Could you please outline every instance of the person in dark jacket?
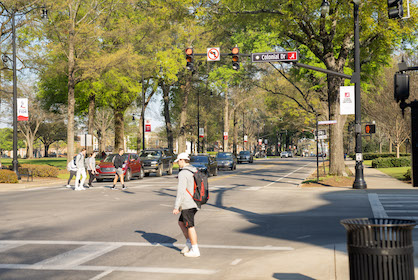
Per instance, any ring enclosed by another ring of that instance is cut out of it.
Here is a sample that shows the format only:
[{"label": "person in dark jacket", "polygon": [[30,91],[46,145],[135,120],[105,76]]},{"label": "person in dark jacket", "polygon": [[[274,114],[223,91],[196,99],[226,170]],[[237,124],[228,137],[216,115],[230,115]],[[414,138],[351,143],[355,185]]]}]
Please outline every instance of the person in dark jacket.
[{"label": "person in dark jacket", "polygon": [[116,186],[115,186],[119,178],[122,185],[122,189],[126,189],[126,187],[124,184],[124,176],[123,165],[125,162],[125,157],[123,156],[124,152],[125,151],[121,148],[120,147],[119,152],[112,160],[116,170],[115,179],[114,177],[113,185],[111,189],[115,190],[116,188]]}]

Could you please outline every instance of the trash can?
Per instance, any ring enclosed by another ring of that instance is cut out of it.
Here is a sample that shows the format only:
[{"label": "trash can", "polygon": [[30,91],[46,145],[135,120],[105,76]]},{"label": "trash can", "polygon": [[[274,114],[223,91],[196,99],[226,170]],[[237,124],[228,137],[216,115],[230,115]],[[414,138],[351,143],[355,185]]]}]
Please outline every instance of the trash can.
[{"label": "trash can", "polygon": [[407,280],[414,279],[414,268],[413,251],[412,230],[417,223],[412,220],[407,220],[384,218],[360,218],[356,219],[347,219],[340,221],[347,231],[347,245],[349,261],[350,280],[381,280],[392,279]]}]

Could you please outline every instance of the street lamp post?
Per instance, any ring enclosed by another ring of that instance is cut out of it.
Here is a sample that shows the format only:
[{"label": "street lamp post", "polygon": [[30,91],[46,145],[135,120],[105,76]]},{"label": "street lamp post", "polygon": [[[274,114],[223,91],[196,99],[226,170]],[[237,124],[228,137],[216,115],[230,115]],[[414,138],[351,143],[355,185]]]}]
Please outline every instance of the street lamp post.
[{"label": "street lamp post", "polygon": [[[355,149],[356,155],[355,178],[353,185],[353,189],[366,189],[367,185],[364,179],[363,166],[362,147],[361,124],[361,98],[360,77],[360,73],[361,69],[360,64],[360,54],[359,31],[359,7],[361,0],[353,0],[354,6],[354,11],[353,13],[354,19],[354,72],[350,81],[355,83],[355,132],[356,144]],[[329,11],[330,5],[328,0],[323,0],[321,7],[321,13],[324,17]]]},{"label": "street lamp post", "polygon": [[13,170],[17,175],[20,180],[20,176],[18,172],[18,167],[17,142],[18,142],[17,133],[17,83],[16,50],[16,37],[15,14],[15,10],[13,10],[11,14],[12,20],[11,19],[12,25],[12,39],[13,59],[12,57],[13,63],[13,99],[13,161],[12,159]]},{"label": "street lamp post", "polygon": [[[16,8],[12,8],[11,13],[1,1],[0,4],[6,11],[11,17],[12,31],[12,59],[13,67],[12,65],[13,85],[13,158],[12,162],[13,170],[17,175],[20,180],[20,176],[18,172],[18,156],[17,145],[18,141],[17,132],[18,128],[17,121],[17,61],[16,38],[16,25],[15,21],[16,15]],[[41,18],[46,19],[48,18],[47,11],[45,7],[41,7],[42,9],[42,14]],[[25,13],[25,14],[33,10],[33,9]]]},{"label": "street lamp post", "polygon": [[359,31],[359,8],[360,0],[353,0],[354,6],[354,36],[355,54],[354,58],[355,70],[354,74],[355,88],[355,125],[356,145],[355,149],[356,155],[355,178],[353,185],[353,189],[366,189],[367,185],[364,179],[363,167],[362,148],[361,123],[361,98],[360,75],[360,54]]}]

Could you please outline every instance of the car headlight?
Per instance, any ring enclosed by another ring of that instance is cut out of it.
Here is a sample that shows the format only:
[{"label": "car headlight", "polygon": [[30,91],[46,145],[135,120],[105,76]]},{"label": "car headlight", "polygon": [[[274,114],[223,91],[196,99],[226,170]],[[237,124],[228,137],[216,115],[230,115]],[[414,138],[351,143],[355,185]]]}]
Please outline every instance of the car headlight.
[{"label": "car headlight", "polygon": [[158,161],[153,161],[152,160],[151,165],[158,165]]},{"label": "car headlight", "polygon": [[95,165],[97,166],[94,168],[99,169],[100,169],[100,166],[99,165]]}]

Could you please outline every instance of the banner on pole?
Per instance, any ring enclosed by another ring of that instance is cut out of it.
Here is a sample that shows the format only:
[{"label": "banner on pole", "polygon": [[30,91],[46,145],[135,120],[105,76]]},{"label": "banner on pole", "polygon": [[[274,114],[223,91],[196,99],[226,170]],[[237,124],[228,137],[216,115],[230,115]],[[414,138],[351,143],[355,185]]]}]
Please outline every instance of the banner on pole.
[{"label": "banner on pole", "polygon": [[17,98],[17,106],[18,104],[17,113],[17,120],[20,121],[27,121],[29,120],[28,105],[28,98]]},{"label": "banner on pole", "polygon": [[340,114],[343,115],[351,115],[355,114],[355,87],[353,86],[341,86],[340,89]]}]

